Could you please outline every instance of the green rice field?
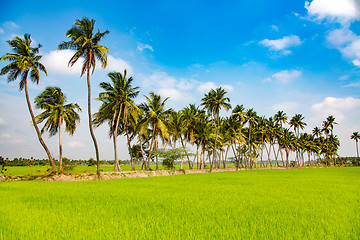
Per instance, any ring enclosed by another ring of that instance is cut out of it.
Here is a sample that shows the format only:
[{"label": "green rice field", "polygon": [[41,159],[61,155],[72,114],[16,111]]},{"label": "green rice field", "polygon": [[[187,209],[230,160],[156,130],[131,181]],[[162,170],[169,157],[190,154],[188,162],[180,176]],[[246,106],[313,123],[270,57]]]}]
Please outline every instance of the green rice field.
[{"label": "green rice field", "polygon": [[183,175],[160,177],[79,182],[56,182],[34,181],[0,182],[0,239],[360,239],[360,167],[345,167],[343,168],[322,168],[275,170],[261,170]]}]

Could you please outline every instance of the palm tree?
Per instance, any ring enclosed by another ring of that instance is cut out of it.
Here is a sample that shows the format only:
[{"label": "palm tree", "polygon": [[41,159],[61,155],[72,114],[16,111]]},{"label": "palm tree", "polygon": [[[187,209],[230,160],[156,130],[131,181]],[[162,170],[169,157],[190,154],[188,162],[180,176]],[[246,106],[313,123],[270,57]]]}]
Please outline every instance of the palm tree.
[{"label": "palm tree", "polygon": [[251,108],[252,109],[248,109],[246,112],[245,118],[248,123],[249,130],[248,133],[248,150],[250,163],[250,168],[252,168],[252,164],[253,166],[250,156],[251,152],[252,154],[251,143],[252,134],[251,130],[254,129],[257,123],[257,121],[258,117],[256,112]]},{"label": "palm tree", "polygon": [[62,92],[60,88],[56,87],[48,87],[35,98],[35,107],[45,111],[36,116],[37,123],[41,123],[46,120],[41,132],[48,131],[51,137],[59,133],[59,170],[62,171],[62,150],[61,127],[64,121],[65,123],[65,131],[72,135],[74,134],[76,127],[76,123],[80,121],[80,117],[77,111],[81,111],[81,108],[76,104],[71,103],[64,105],[67,101],[66,97]]},{"label": "palm tree", "polygon": [[99,44],[100,40],[107,34],[109,34],[109,31],[102,32],[101,33],[99,29],[94,35],[93,32],[95,23],[94,19],[83,18],[82,20],[76,20],[73,26],[66,32],[66,37],[72,39],[67,42],[64,41],[60,43],[58,49],[61,50],[68,49],[72,49],[76,51],[75,53],[69,61],[68,65],[73,66],[79,59],[84,58],[81,74],[82,77],[86,72],[87,76],[88,100],[88,112],[89,128],[90,132],[94,145],[96,154],[97,164],[97,173],[100,177],[100,160],[98,147],[96,139],[94,134],[92,125],[91,102],[91,96],[90,73],[94,73],[96,62],[97,59],[102,64],[102,68],[105,68],[107,65],[107,54],[108,50],[106,47]]},{"label": "palm tree", "polygon": [[357,157],[359,158],[358,142],[359,138],[360,140],[360,136],[359,132],[353,132],[352,136],[351,134],[351,139],[355,140],[356,142]]},{"label": "palm tree", "polygon": [[200,105],[204,106],[204,109],[207,109],[208,113],[213,116],[213,118],[216,124],[216,133],[214,142],[213,155],[213,159],[211,164],[210,162],[210,172],[212,172],[212,164],[214,164],[216,152],[215,154],[218,134],[220,121],[219,114],[220,109],[223,108],[227,111],[232,108],[231,107],[230,103],[229,105],[230,99],[226,97],[225,98],[226,91],[220,87],[215,90],[211,89],[209,93],[204,95],[206,96],[202,99],[202,104]]},{"label": "palm tree", "polygon": [[52,170],[55,171],[55,164],[50,152],[48,148],[43,140],[39,129],[36,123],[35,117],[31,106],[30,99],[28,92],[27,80],[29,75],[31,81],[37,84],[39,83],[39,76],[41,71],[47,74],[46,68],[43,64],[39,62],[42,57],[41,55],[37,55],[41,47],[40,43],[37,47],[31,47],[32,40],[29,34],[25,34],[24,38],[16,37],[12,40],[6,41],[11,47],[15,53],[8,53],[2,56],[0,60],[3,61],[9,60],[11,63],[5,66],[1,70],[0,75],[8,74],[8,82],[16,81],[17,77],[21,78],[19,86],[20,92],[25,88],[25,93],[28,109],[30,113],[33,125],[34,125],[38,138],[38,139],[46,152],[52,166]]},{"label": "palm tree", "polygon": [[[295,114],[291,119],[289,123],[290,123],[290,127],[293,127],[294,129],[295,134],[297,138],[299,138],[300,132],[300,128],[303,129],[304,129],[307,124],[304,121],[303,123],[304,116],[303,118],[302,114]],[[296,157],[298,160],[299,161],[298,151],[296,151]]]},{"label": "palm tree", "polygon": [[[148,170],[150,166],[150,160],[152,151],[157,148],[158,144],[157,142],[157,138],[160,134],[163,139],[169,139],[169,135],[166,124],[170,116],[170,113],[174,110],[170,109],[165,110],[165,103],[169,98],[162,99],[160,95],[155,94],[154,92],[150,92],[149,96],[145,96],[147,103],[142,103],[139,107],[143,112],[145,116],[141,124],[141,128],[140,133],[147,132],[149,128],[152,129],[152,134],[150,147],[148,159]],[[156,159],[156,170],[158,170],[158,162]]]},{"label": "palm tree", "polygon": [[[128,122],[129,112],[134,118],[136,122],[139,110],[140,111],[138,107],[134,104],[133,99],[139,94],[138,87],[132,87],[131,82],[132,84],[133,79],[132,77],[126,78],[127,72],[128,71],[124,70],[124,75],[119,72],[112,72],[107,75],[111,79],[112,83],[104,82],[100,83],[100,87],[106,91],[99,93],[99,98],[96,98],[104,103],[101,105],[99,112],[107,112],[109,115],[109,121],[111,118],[111,131],[114,143],[115,171],[119,171],[120,167],[118,161],[116,145],[116,139],[118,132],[120,122],[122,122],[123,126],[127,139],[130,157],[131,157],[132,169],[135,170],[132,156],[131,151],[130,139],[129,135],[128,126]],[[98,125],[102,123],[101,118],[101,113],[95,115],[95,123]]]}]

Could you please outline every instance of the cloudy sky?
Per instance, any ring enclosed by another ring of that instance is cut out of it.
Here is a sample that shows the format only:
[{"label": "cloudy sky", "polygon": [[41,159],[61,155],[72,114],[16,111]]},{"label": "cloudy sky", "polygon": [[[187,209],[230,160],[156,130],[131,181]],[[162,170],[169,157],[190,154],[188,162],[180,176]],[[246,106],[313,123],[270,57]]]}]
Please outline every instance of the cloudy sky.
[{"label": "cloudy sky", "polygon": [[[323,120],[329,115],[334,115],[338,123],[333,130],[341,141],[340,156],[355,156],[355,144],[350,138],[352,132],[360,130],[360,0],[283,0],[175,1],[115,1],[102,4],[97,1],[76,1],[58,3],[49,1],[19,1],[2,1],[0,13],[0,56],[10,51],[6,40],[29,33],[36,44],[42,44],[41,52],[43,64],[47,67],[48,76],[42,75],[39,85],[29,84],[32,100],[47,86],[60,86],[70,102],[76,102],[82,107],[81,122],[74,136],[64,136],[64,156],[75,159],[87,159],[95,156],[87,125],[86,102],[86,79],[80,77],[80,64],[68,69],[67,62],[73,53],[69,51],[57,51],[58,44],[66,39],[65,34],[77,19],[84,17],[96,19],[96,28],[110,31],[102,43],[109,48],[108,66],[105,70],[97,69],[92,77],[93,99],[100,91],[99,82],[108,81],[107,73],[111,71],[122,71],[126,68],[134,79],[134,84],[141,87],[141,95],[135,102],[140,103],[151,90],[169,98],[168,106],[178,110],[191,103],[200,104],[201,99],[211,88],[222,87],[226,89],[233,105],[242,104],[247,108],[253,108],[259,115],[272,116],[279,110],[285,111],[289,117],[297,113],[303,114],[308,125],[306,131],[310,132],[314,126],[321,126]],[[41,147],[31,123],[25,100],[24,92],[19,92],[18,81],[7,83],[6,76],[0,76],[0,155],[11,158],[26,157],[45,158],[46,154]],[[107,125],[97,129],[95,133],[99,141],[101,159],[113,159],[112,143],[109,139]],[[58,157],[57,137],[49,138],[46,134],[45,138],[54,156]],[[128,158],[124,138],[120,138],[120,158]],[[99,103],[93,102],[93,113],[97,110]],[[0,62],[0,67],[5,66],[6,62]]]}]

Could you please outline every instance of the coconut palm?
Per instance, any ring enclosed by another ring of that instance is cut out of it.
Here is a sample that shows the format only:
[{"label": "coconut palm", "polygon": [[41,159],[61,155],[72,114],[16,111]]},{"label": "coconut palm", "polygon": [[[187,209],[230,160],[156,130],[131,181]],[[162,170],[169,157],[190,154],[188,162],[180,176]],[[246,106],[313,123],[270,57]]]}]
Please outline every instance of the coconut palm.
[{"label": "coconut palm", "polygon": [[223,108],[227,111],[232,108],[231,107],[230,103],[229,105],[230,99],[226,97],[225,98],[226,91],[220,87],[220,88],[215,89],[211,89],[209,93],[204,95],[206,96],[202,99],[202,101],[201,105],[204,106],[204,109],[207,109],[208,113],[213,116],[216,126],[216,133],[214,142],[213,155],[213,159],[211,164],[210,162],[210,172],[212,172],[212,164],[214,163],[216,154],[215,153],[218,134],[220,121],[219,114],[220,109]]},{"label": "coconut palm", "polygon": [[98,147],[96,139],[94,134],[92,125],[91,102],[91,96],[90,73],[93,74],[95,69],[97,59],[101,64],[102,68],[105,68],[107,65],[107,54],[108,50],[105,46],[98,44],[105,35],[109,34],[109,31],[102,32],[101,33],[99,29],[94,35],[93,30],[94,32],[95,19],[84,18],[80,20],[76,20],[73,26],[67,32],[65,36],[71,40],[67,42],[64,41],[60,43],[58,49],[61,50],[67,49],[71,49],[76,51],[75,53],[69,61],[68,65],[73,66],[78,60],[82,58],[84,59],[82,67],[81,76],[82,76],[86,73],[87,77],[88,99],[88,112],[89,128],[90,132],[94,145],[96,154],[97,164],[97,171],[98,177],[100,174],[100,160]]},{"label": "coconut palm", "polygon": [[353,132],[352,136],[351,134],[351,139],[355,140],[356,144],[357,157],[359,158],[358,142],[358,140],[360,139],[360,135],[359,132]]},{"label": "coconut palm", "polygon": [[62,92],[60,88],[56,87],[48,87],[35,98],[35,107],[44,111],[35,118],[37,123],[41,123],[45,121],[45,123],[41,131],[41,132],[48,131],[50,136],[55,136],[58,132],[59,138],[59,170],[62,171],[62,149],[61,126],[65,121],[65,131],[71,135],[73,135],[75,131],[77,123],[80,121],[80,117],[77,111],[81,111],[81,108],[76,104],[71,103],[65,105],[66,101],[67,101],[66,97]]},{"label": "coconut palm", "polygon": [[[141,133],[148,131],[149,127],[152,130],[151,141],[148,159],[148,170],[150,165],[150,160],[152,151],[157,148],[158,144],[157,141],[157,137],[160,136],[164,139],[169,139],[169,135],[166,124],[170,116],[170,113],[174,110],[170,109],[165,109],[165,103],[169,98],[162,99],[160,95],[158,95],[152,92],[148,95],[150,96],[145,96],[146,100],[146,103],[142,103],[139,107],[143,112],[145,116],[144,115],[143,121],[141,124]],[[156,170],[158,170],[158,162],[156,159]]]},{"label": "coconut palm", "polygon": [[47,146],[43,140],[39,129],[36,123],[35,117],[31,105],[30,98],[28,92],[28,88],[27,81],[29,76],[31,81],[37,84],[39,83],[40,71],[47,73],[45,66],[40,62],[42,56],[38,54],[41,47],[40,43],[37,47],[31,47],[32,40],[29,34],[25,34],[23,39],[17,36],[12,40],[7,41],[7,42],[15,53],[8,53],[4,55],[0,58],[1,61],[10,61],[11,63],[5,66],[1,70],[0,75],[8,74],[8,82],[15,81],[19,76],[20,80],[19,88],[21,92],[25,88],[25,93],[27,105],[31,116],[32,122],[37,134],[38,138],[48,157],[52,166],[52,170],[55,171],[55,164],[50,152]]},{"label": "coconut palm", "polygon": [[129,135],[128,126],[128,118],[130,113],[133,117],[136,122],[138,114],[136,113],[141,110],[134,104],[133,99],[139,94],[138,87],[132,87],[132,83],[133,79],[132,77],[127,78],[127,72],[128,71],[124,70],[124,75],[119,72],[112,72],[107,75],[111,79],[111,83],[105,82],[100,83],[100,87],[105,91],[100,93],[97,99],[103,102],[102,106],[100,107],[99,114],[95,116],[95,123],[98,125],[103,122],[99,121],[102,112],[107,112],[109,115],[108,121],[111,119],[111,130],[114,143],[115,171],[119,171],[120,167],[118,163],[117,151],[116,146],[116,138],[118,134],[119,127],[120,121],[123,125],[123,129],[126,135],[128,144],[129,152],[131,159],[132,169],[135,170],[132,156],[131,151],[130,139]]},{"label": "coconut palm", "polygon": [[[252,150],[251,145],[252,147],[251,138],[253,137],[252,134],[252,128],[253,130],[256,126],[258,117],[256,112],[251,108],[251,109],[246,110],[246,113],[245,118],[248,124],[248,150],[249,156],[252,152]],[[252,168],[252,159],[249,157],[250,163],[250,168]]]}]

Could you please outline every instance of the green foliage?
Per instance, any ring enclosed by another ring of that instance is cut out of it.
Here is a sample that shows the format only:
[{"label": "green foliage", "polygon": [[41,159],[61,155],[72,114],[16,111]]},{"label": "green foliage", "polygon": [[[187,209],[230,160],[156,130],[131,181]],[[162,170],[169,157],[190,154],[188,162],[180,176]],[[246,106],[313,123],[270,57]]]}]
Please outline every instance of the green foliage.
[{"label": "green foliage", "polygon": [[97,161],[92,158],[90,158],[87,162],[88,166],[93,166],[97,165]]},{"label": "green foliage", "polygon": [[192,155],[193,154],[188,154],[184,148],[174,148],[176,149],[170,148],[172,149],[161,150],[155,151],[154,154],[162,158],[163,158],[162,164],[165,168],[170,169],[174,169],[174,162],[178,159],[179,159],[183,157]]},{"label": "green foliage", "polygon": [[45,182],[39,181],[17,182],[2,182],[0,190],[0,214],[3,218],[0,222],[0,239],[175,239],[357,239],[360,235],[360,210],[359,203],[360,173],[360,168],[354,167],[341,168],[295,169],[286,170],[245,171],[146,178],[80,182]]},{"label": "green foliage", "polygon": [[5,168],[5,163],[6,163],[4,158],[1,156],[0,157],[0,167],[1,165],[0,173],[2,174],[6,173],[4,172],[8,170],[6,169]]}]

